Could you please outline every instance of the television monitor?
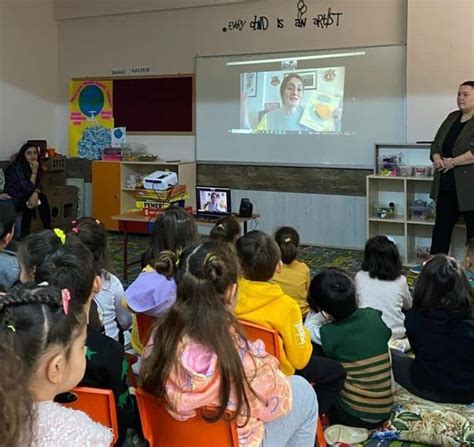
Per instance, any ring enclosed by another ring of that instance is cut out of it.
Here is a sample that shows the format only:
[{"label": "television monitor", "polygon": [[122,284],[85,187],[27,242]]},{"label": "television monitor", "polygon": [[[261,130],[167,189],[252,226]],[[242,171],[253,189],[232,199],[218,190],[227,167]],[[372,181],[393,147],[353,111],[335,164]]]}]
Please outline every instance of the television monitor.
[{"label": "television monitor", "polygon": [[204,217],[217,218],[229,215],[232,213],[231,204],[231,192],[230,188],[207,186],[196,186],[196,194],[197,216],[200,217]]}]

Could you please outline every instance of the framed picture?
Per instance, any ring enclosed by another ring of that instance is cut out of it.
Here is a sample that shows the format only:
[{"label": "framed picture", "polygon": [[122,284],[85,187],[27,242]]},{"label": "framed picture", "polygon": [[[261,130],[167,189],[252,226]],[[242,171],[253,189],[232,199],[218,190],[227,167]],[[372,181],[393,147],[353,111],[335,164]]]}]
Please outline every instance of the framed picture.
[{"label": "framed picture", "polygon": [[257,91],[257,74],[258,73],[254,72],[243,73],[243,83],[242,90],[247,96],[248,97],[256,97]]},{"label": "framed picture", "polygon": [[312,72],[287,72],[284,76],[286,77],[290,75],[296,75],[300,76],[303,80],[303,83],[305,90],[313,90],[317,88],[317,78],[316,74],[318,74],[314,71]]}]

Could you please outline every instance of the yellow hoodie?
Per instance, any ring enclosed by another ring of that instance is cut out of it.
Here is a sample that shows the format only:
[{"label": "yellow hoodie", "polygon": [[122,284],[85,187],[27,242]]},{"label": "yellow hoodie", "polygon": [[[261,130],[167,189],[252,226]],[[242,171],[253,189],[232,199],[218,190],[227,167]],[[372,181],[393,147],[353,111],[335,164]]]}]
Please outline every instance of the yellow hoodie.
[{"label": "yellow hoodie", "polygon": [[276,330],[280,334],[281,370],[287,375],[293,375],[295,370],[304,368],[311,357],[312,349],[309,332],[303,324],[301,311],[296,301],[284,293],[279,285],[266,282],[252,281],[243,278],[239,279],[239,293],[237,302],[234,312],[237,318]]}]

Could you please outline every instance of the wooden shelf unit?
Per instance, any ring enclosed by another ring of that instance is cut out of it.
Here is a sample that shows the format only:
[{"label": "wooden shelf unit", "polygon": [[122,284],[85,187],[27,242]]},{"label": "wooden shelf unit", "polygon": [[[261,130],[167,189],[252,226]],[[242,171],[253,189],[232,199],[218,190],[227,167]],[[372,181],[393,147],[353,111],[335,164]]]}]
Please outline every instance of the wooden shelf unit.
[{"label": "wooden shelf unit", "polygon": [[[387,177],[376,175],[369,175],[366,180],[367,196],[367,237],[370,238],[379,234],[390,236],[396,241],[404,265],[414,265],[420,262],[416,257],[417,246],[430,248],[434,219],[418,220],[411,219],[409,208],[415,200],[428,200],[430,191],[432,178],[418,177]],[[465,225],[458,222],[453,232],[451,251],[456,258],[462,259],[464,253]],[[395,203],[395,219],[376,217],[376,204],[386,204],[390,202]]]},{"label": "wooden shelf unit", "polygon": [[123,214],[136,207],[135,190],[126,186],[131,175],[138,174],[145,176],[157,170],[175,172],[178,177],[178,183],[186,185],[189,198],[186,202],[186,206],[196,207],[195,189],[196,183],[196,162],[172,162],[158,161],[152,162],[130,161],[101,161],[92,162],[92,189],[93,215],[104,223],[108,230],[118,230],[118,222],[111,219],[113,215]]}]

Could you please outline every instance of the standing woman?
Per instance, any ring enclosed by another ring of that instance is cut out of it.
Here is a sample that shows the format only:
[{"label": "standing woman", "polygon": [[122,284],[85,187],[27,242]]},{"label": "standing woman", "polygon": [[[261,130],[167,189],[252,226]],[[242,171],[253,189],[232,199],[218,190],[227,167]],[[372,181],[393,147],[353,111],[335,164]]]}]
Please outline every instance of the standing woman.
[{"label": "standing woman", "polygon": [[430,196],[436,201],[436,218],[432,236],[431,254],[448,253],[453,229],[461,213],[463,215],[466,225],[467,240],[474,237],[474,97],[474,81],[466,81],[459,86],[457,97],[457,103],[459,110],[450,113],[441,125],[432,144],[430,156],[436,171]]},{"label": "standing woman", "polygon": [[51,229],[51,224],[50,209],[46,195],[42,193],[40,184],[41,170],[39,152],[37,147],[26,142],[20,149],[13,162],[10,164],[5,173],[5,193],[9,194],[14,201],[16,210],[22,212],[21,233],[22,238],[29,234],[31,227],[31,222],[36,208],[38,209],[41,220],[45,229]]}]

